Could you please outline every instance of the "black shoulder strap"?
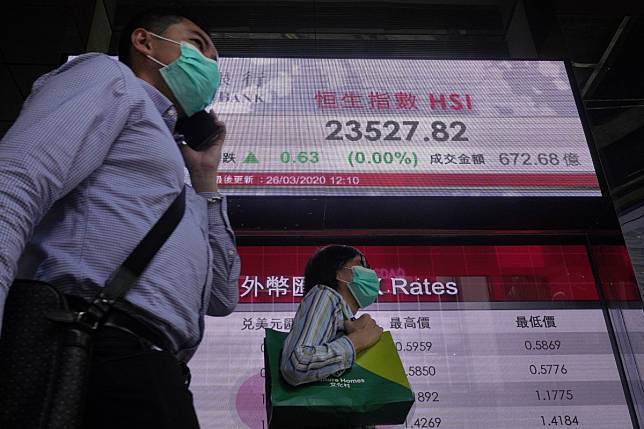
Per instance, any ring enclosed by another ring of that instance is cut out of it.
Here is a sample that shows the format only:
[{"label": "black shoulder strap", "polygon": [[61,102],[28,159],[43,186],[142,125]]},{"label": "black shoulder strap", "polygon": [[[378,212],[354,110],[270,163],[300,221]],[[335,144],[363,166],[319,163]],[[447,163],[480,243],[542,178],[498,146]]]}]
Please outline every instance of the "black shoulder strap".
[{"label": "black shoulder strap", "polygon": [[130,288],[142,274],[150,262],[173,232],[182,218],[185,211],[185,187],[162,216],[132,252],[121,266],[115,270],[109,278],[104,287],[97,298],[101,300],[112,302],[124,296]]},{"label": "black shoulder strap", "polygon": [[178,225],[185,212],[185,187],[162,216],[127,258],[124,263],[113,272],[102,289],[85,311],[76,312],[67,310],[55,310],[48,311],[46,317],[55,322],[68,323],[74,323],[86,329],[95,330],[100,326],[105,317],[109,312],[117,299],[122,298],[145,270],[148,265]]},{"label": "black shoulder strap", "polygon": [[67,310],[59,311],[55,310],[48,312],[47,316],[51,321],[66,323],[75,323],[87,329],[96,330],[110,311],[116,300],[123,297],[141,275],[154,257],[176,228],[185,213],[185,187],[162,216],[132,252],[121,266],[116,269],[108,279],[105,285],[85,311],[77,312],[71,312]]}]

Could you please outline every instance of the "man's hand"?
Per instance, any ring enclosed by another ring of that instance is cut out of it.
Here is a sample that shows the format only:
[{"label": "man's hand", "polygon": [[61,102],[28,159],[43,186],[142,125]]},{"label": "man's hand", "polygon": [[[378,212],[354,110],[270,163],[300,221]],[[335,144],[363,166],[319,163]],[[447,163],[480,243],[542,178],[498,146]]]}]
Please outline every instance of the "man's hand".
[{"label": "man's hand", "polygon": [[196,151],[185,145],[181,146],[182,154],[187,167],[190,174],[192,185],[196,192],[217,192],[217,174],[222,154],[222,150],[226,134],[226,128],[224,123],[218,120],[215,114],[211,111],[212,119],[216,124],[219,132],[213,136],[214,141],[212,146],[204,151]]}]

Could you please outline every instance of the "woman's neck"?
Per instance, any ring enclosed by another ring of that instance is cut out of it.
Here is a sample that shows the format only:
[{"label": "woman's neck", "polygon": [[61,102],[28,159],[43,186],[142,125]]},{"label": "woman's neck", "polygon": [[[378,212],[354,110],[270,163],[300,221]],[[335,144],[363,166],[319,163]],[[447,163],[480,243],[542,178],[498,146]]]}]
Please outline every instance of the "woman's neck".
[{"label": "woman's neck", "polygon": [[354,315],[358,311],[359,307],[353,295],[345,284],[340,283],[338,291],[345,301],[351,310]]}]

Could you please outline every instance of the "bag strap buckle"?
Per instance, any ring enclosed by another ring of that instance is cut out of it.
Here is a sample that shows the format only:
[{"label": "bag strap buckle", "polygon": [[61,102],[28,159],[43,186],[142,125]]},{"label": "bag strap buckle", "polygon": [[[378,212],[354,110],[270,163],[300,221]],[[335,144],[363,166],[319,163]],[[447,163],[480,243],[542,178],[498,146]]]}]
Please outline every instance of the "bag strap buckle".
[{"label": "bag strap buckle", "polygon": [[75,322],[88,329],[94,331],[98,329],[114,304],[114,300],[106,298],[100,294],[89,306],[86,311],[81,311],[76,313]]},{"label": "bag strap buckle", "polygon": [[74,322],[80,325],[83,327],[93,331],[97,330],[100,324],[100,319],[91,313],[87,311],[82,311],[77,313]]}]

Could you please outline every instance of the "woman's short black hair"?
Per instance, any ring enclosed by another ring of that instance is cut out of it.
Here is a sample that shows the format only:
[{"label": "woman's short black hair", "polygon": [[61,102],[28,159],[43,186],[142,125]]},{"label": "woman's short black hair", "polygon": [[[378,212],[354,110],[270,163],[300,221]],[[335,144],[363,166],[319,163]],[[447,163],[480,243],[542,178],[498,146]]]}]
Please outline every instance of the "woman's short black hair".
[{"label": "woman's short black hair", "polygon": [[193,22],[208,34],[207,29],[201,20],[176,8],[155,8],[148,9],[133,16],[123,29],[120,36],[118,50],[119,60],[129,66],[131,66],[131,48],[132,50],[131,37],[132,33],[138,28],[143,28],[151,32],[161,35],[172,25],[179,23],[183,20],[187,19]]},{"label": "woman's short black hair", "polygon": [[309,259],[305,267],[304,282],[304,292],[305,296],[315,285],[324,285],[336,290],[338,289],[338,282],[336,278],[337,271],[349,261],[357,256],[361,256],[362,266],[368,266],[363,254],[358,250],[353,247],[344,245],[328,245],[315,252]]}]

